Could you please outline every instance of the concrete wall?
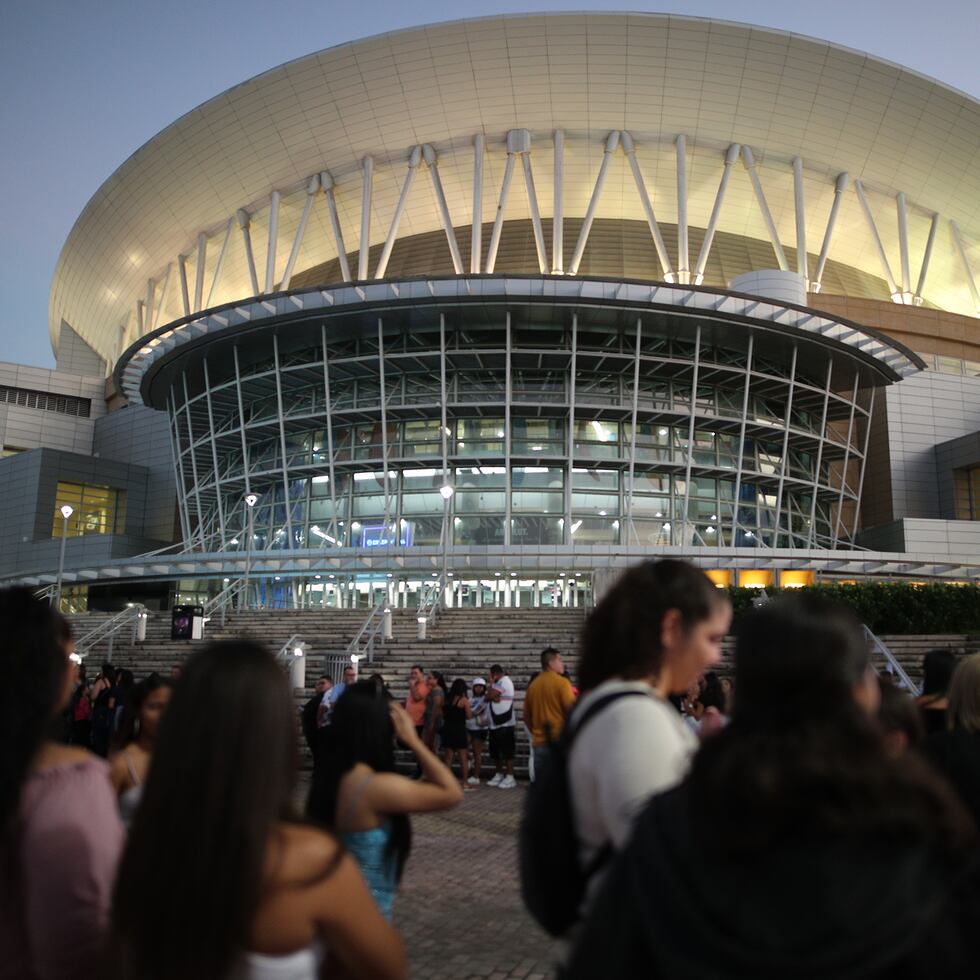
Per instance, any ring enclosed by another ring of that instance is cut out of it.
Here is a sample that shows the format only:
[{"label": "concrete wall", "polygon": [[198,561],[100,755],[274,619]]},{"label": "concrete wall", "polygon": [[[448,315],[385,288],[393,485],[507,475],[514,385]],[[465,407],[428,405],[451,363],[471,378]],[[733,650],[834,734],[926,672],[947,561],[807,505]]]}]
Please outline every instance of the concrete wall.
[{"label": "concrete wall", "polygon": [[905,519],[886,524],[861,533],[858,537],[858,545],[875,551],[902,552],[937,560],[947,559],[958,562],[977,562],[980,557],[980,521],[962,521],[918,519]]},{"label": "concrete wall", "polygon": [[68,323],[62,321],[56,359],[56,367],[59,372],[65,372],[95,377],[104,377],[108,373],[106,363],[78,334]]}]

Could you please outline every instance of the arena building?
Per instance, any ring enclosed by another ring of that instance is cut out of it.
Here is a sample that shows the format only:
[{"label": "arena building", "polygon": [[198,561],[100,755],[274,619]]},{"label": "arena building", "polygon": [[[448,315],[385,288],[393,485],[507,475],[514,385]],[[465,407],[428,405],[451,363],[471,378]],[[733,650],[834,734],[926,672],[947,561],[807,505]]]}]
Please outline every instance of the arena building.
[{"label": "arena building", "polygon": [[859,576],[974,581],[980,568],[980,102],[938,82],[856,51],[779,31],[702,19],[646,14],[556,14],[478,19],[402,31],[320,51],[244,82],[179,119],[130,157],[92,197],[64,245],[51,287],[49,328],[57,372],[5,366],[0,413],[4,577],[52,584],[60,563],[72,596],[206,595],[247,581],[251,602],[414,605],[428,586],[450,605],[584,604],[616,568],[650,555],[684,555],[708,569],[719,583],[792,585]]}]

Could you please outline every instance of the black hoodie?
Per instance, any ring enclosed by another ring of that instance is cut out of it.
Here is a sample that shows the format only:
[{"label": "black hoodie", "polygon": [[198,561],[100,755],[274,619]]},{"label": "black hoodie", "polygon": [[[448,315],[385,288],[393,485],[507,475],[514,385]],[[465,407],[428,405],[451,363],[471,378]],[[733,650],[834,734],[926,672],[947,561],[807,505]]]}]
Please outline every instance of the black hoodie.
[{"label": "black hoodie", "polygon": [[765,849],[728,856],[699,836],[692,818],[690,789],[686,784],[654,800],[639,818],[632,841],[616,860],[578,937],[563,980],[664,977],[703,980],[719,978],[829,978],[851,980],[859,978],[980,977],[980,949],[969,947],[980,927],[980,868],[974,859],[965,866],[924,841],[889,847],[875,840],[822,836],[769,843]]}]

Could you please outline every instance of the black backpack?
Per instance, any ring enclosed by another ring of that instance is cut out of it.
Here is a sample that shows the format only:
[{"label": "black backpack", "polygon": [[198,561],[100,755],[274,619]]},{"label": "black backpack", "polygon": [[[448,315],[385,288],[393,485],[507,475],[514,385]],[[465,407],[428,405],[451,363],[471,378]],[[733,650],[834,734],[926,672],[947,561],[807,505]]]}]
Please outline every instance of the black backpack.
[{"label": "black backpack", "polygon": [[552,936],[561,936],[578,920],[580,907],[590,878],[611,855],[613,847],[609,843],[583,868],[578,860],[579,843],[575,833],[568,772],[568,761],[574,740],[589,721],[610,703],[626,696],[648,696],[635,689],[612,692],[598,699],[578,719],[573,711],[559,740],[550,744],[547,762],[538,773],[527,794],[519,834],[518,850],[522,897],[527,908],[538,923]]}]

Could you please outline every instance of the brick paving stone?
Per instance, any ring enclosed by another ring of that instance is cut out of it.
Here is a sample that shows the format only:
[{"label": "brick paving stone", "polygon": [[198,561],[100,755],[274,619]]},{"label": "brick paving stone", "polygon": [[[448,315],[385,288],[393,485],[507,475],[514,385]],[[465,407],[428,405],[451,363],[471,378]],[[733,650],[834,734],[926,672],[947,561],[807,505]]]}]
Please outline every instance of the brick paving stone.
[{"label": "brick paving stone", "polygon": [[394,922],[406,941],[413,980],[467,980],[549,980],[560,944],[541,930],[526,912],[520,898],[516,850],[518,825],[525,793],[524,785],[505,792],[485,786],[466,794],[462,804],[451,812],[413,816],[413,847],[395,905]]}]

